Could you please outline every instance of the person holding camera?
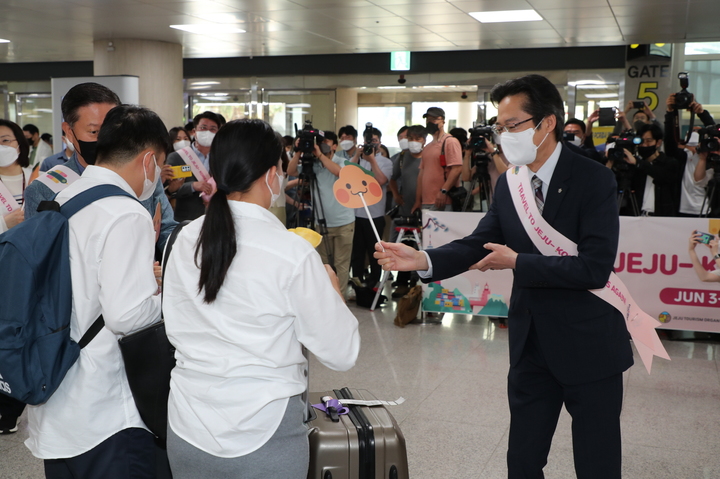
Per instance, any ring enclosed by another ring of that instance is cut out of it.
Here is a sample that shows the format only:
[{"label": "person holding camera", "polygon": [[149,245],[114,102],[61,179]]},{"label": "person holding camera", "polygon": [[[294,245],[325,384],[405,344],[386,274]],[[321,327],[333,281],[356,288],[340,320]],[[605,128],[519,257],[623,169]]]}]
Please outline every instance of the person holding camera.
[{"label": "person holding camera", "polygon": [[571,118],[565,122],[564,129],[564,141],[570,148],[575,147],[577,148],[576,152],[596,161],[602,164],[606,163],[603,157],[596,149],[591,137],[586,135],[586,123],[576,118]]},{"label": "person holding camera", "polygon": [[[373,256],[377,240],[370,222],[373,222],[378,233],[382,236],[385,226],[385,208],[388,182],[392,175],[393,166],[391,160],[380,153],[379,147],[381,143],[382,133],[377,129],[368,124],[364,133],[364,144],[362,148],[356,147],[354,156],[349,160],[358,164],[365,169],[371,171],[381,187],[382,191],[382,199],[378,202],[365,208],[355,208],[355,232],[353,240],[351,263],[354,276],[371,288],[379,283],[382,270]],[[370,266],[370,273],[368,274],[365,266],[366,258]],[[367,209],[370,213],[370,217],[368,217]]]},{"label": "person holding camera", "polygon": [[[315,195],[312,199],[317,223],[324,220],[327,231],[317,249],[323,263],[334,267],[344,294],[347,288],[355,227],[355,216],[354,211],[339,204],[333,192],[333,185],[338,178],[345,161],[343,157],[335,155],[338,145],[337,135],[330,131],[325,131],[324,140],[319,144],[314,146],[313,156],[316,160],[311,164],[316,183],[310,195]],[[287,171],[288,175],[296,177],[302,175],[303,167],[300,161],[301,151],[296,151],[289,163]]]},{"label": "person holding camera", "polygon": [[[420,226],[420,212],[412,210],[416,196],[417,182],[422,154],[428,131],[421,125],[414,125],[407,128],[406,133],[408,148],[400,154],[399,160],[394,165],[390,185],[398,207],[397,217],[393,220],[392,227],[394,232],[395,226]],[[412,272],[398,272],[397,287],[392,294],[392,298],[399,298],[408,293],[410,289],[418,280],[412,280]],[[415,241],[405,243],[417,248]]]},{"label": "person holding camera", "polygon": [[422,208],[440,211],[452,211],[452,202],[448,193],[457,186],[462,170],[462,148],[458,140],[444,131],[445,121],[445,111],[438,107],[430,107],[423,116],[426,120],[426,129],[433,139],[424,149],[418,179],[417,195],[413,210]]},{"label": "person holding camera", "polygon": [[[632,129],[637,133],[643,125],[650,124],[655,124],[663,132],[663,126],[657,119],[653,111],[649,109],[646,103],[642,100],[634,101],[630,100],[627,105],[622,118],[618,117],[619,122],[617,124],[613,133],[620,134],[623,130]],[[632,117],[632,124],[629,124],[626,118],[630,111],[636,108],[637,109]]]},{"label": "person holding camera", "polygon": [[[695,230],[692,233],[689,239],[689,255],[695,272],[701,282],[720,282],[720,255],[718,251],[718,237],[715,236],[707,242],[703,241],[705,234]],[[710,250],[713,260],[714,268],[712,271],[708,271],[704,268],[697,255],[696,248],[697,244],[705,244]]]},{"label": "person holding camera", "polygon": [[[490,129],[490,126],[478,126],[470,130],[471,136],[467,141],[467,145],[463,150],[463,163],[461,177],[463,182],[470,182],[468,192],[473,198],[469,204],[468,208],[472,209],[472,203],[476,196],[480,194],[484,184],[489,191],[483,193],[489,205],[499,176],[508,169],[508,163],[499,146],[495,146],[489,138],[492,132],[487,135],[473,136],[475,130]],[[482,196],[478,196],[478,200],[482,210]],[[473,180],[476,180],[475,186],[471,188]]]},{"label": "person holding camera", "polygon": [[682,171],[677,160],[660,151],[663,141],[663,132],[656,124],[652,123],[641,127],[637,134],[641,141],[637,149],[637,156],[633,155],[628,149],[624,149],[624,160],[630,165],[633,172],[633,193],[643,215],[669,217],[678,215],[680,192],[680,183]]}]

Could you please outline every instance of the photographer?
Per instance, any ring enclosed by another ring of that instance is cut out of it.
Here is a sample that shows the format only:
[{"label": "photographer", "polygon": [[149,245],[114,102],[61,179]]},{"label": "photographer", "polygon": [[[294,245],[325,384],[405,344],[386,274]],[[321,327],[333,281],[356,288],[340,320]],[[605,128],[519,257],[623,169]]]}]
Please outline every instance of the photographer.
[{"label": "photographer", "polygon": [[[370,222],[374,223],[378,233],[382,236],[385,226],[385,209],[388,180],[392,175],[393,165],[389,158],[383,157],[379,150],[382,134],[379,130],[368,123],[364,133],[364,144],[362,148],[356,148],[355,153],[350,161],[358,164],[363,168],[372,172],[382,189],[382,197],[380,201],[366,208],[355,208],[355,231],[353,240],[351,264],[354,276],[369,287],[373,287],[380,281],[381,269],[373,255],[377,241]],[[366,266],[366,256],[370,267],[370,273],[368,276]],[[368,218],[368,209],[371,214]]]},{"label": "photographer", "polygon": [[[401,225],[420,226],[419,213],[413,210],[416,193],[420,162],[428,131],[421,125],[412,125],[405,132],[408,143],[408,149],[401,152],[397,162],[393,166],[393,171],[390,183],[390,188],[399,207],[397,216],[392,223],[390,231],[395,232],[395,227]],[[399,298],[407,294],[417,280],[411,281],[411,272],[398,272],[397,287],[392,294],[392,298]]]},{"label": "photographer", "polygon": [[[591,137],[586,136],[586,124],[581,120],[573,118],[566,121],[564,127],[564,143],[579,154],[585,156],[604,165],[604,158],[596,149]],[[574,145],[577,149],[572,148]]]},{"label": "photographer", "polygon": [[[709,205],[706,204],[703,212],[703,203],[706,203],[706,187],[713,176],[713,169],[706,169],[706,154],[699,153],[697,150],[699,134],[694,132],[687,143],[683,142],[683,148],[679,148],[676,136],[679,114],[675,106],[675,94],[671,94],[666,101],[667,111],[665,117],[665,150],[666,154],[677,159],[683,172],[682,177],[679,216],[696,217],[708,213]],[[687,110],[697,115],[706,127],[714,125],[714,121],[711,115],[699,103],[692,101]],[[701,173],[696,179],[696,171]]]},{"label": "photographer", "polygon": [[657,119],[654,114],[643,101],[643,108],[638,108],[632,117],[632,125],[629,124],[626,118],[630,111],[635,108],[637,102],[630,100],[628,103],[621,119],[619,114],[618,117],[619,122],[613,133],[619,133],[627,129],[631,128],[637,133],[643,125],[654,124],[662,131],[662,124]]},{"label": "photographer", "polygon": [[[313,204],[316,215],[316,221],[325,219],[327,232],[317,250],[324,264],[329,264],[335,267],[341,289],[345,294],[347,287],[355,223],[355,216],[353,211],[339,204],[333,193],[333,186],[339,175],[341,169],[344,165],[344,158],[334,155],[338,145],[337,136],[332,132],[326,131],[324,140],[319,144],[314,146],[312,168],[315,178],[316,188],[311,192],[319,197],[313,197]],[[300,163],[301,151],[296,151],[288,165],[288,175],[293,176],[300,176],[304,167]],[[318,207],[321,202],[322,208]]]},{"label": "photographer", "polygon": [[[508,169],[508,163],[501,151],[491,142],[492,132],[483,132],[486,127],[489,131],[490,126],[478,126],[470,130],[471,135],[463,152],[463,161],[461,177],[463,182],[472,182],[475,178],[476,184],[469,193],[473,198],[481,193],[484,180],[490,180],[487,184],[489,191],[485,192],[486,198],[490,202],[497,181],[500,175]],[[468,207],[472,210],[472,204]],[[482,202],[481,196],[478,201]]]},{"label": "photographer", "polygon": [[628,149],[624,149],[624,160],[633,167],[633,192],[637,202],[641,207],[642,215],[661,216],[677,216],[679,207],[679,196],[680,181],[682,172],[678,161],[673,157],[669,157],[660,151],[664,134],[656,124],[646,124],[638,131],[637,136],[642,140],[637,149],[637,159]]}]

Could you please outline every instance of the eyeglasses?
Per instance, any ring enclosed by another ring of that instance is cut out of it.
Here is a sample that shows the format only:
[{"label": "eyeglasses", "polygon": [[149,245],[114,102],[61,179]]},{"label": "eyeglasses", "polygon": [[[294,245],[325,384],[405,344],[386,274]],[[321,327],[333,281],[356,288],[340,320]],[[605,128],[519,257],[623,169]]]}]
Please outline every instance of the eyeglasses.
[{"label": "eyeglasses", "polygon": [[205,125],[200,125],[198,128],[199,131],[209,131],[213,133],[217,133],[218,129],[218,127],[213,126],[209,127]]},{"label": "eyeglasses", "polygon": [[503,126],[493,125],[490,127],[495,134],[500,135],[505,132],[511,132],[519,126],[533,119],[532,117],[525,120],[512,124]]}]

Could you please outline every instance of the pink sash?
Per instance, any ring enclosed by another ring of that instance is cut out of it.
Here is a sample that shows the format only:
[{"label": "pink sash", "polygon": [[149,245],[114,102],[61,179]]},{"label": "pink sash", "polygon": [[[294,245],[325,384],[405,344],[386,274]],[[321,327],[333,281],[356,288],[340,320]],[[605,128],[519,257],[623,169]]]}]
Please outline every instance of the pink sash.
[{"label": "pink sash", "polygon": [[[191,169],[194,175],[198,180],[208,182],[213,186],[213,194],[216,190],[215,182],[202,162],[191,147],[185,147],[177,151],[183,160]],[[212,196],[212,194],[208,195],[201,193],[200,195],[207,203]]]},{"label": "pink sash", "polygon": [[[542,217],[536,204],[528,173],[526,166],[509,168],[506,175],[514,205],[522,224],[533,243],[544,256],[578,256],[577,245],[557,231]],[[619,277],[613,271],[604,288],[589,291],[619,310],[626,319],[626,325],[646,369],[650,374],[653,355],[670,360],[655,330],[661,323],[651,317],[640,309]]]},{"label": "pink sash", "polygon": [[6,186],[0,181],[0,217],[3,217],[8,214],[20,208],[19,204],[17,202],[12,194]]}]

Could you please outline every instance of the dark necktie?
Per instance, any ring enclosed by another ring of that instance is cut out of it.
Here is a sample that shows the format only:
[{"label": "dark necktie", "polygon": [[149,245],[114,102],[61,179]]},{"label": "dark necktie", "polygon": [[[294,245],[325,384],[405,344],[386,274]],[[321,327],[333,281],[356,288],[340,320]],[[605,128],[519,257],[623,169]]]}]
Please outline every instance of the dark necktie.
[{"label": "dark necktie", "polygon": [[541,214],[542,214],[544,206],[544,197],[542,191],[542,180],[535,175],[534,175],[532,179],[532,183],[534,188],[535,194],[535,200],[538,208]]}]

